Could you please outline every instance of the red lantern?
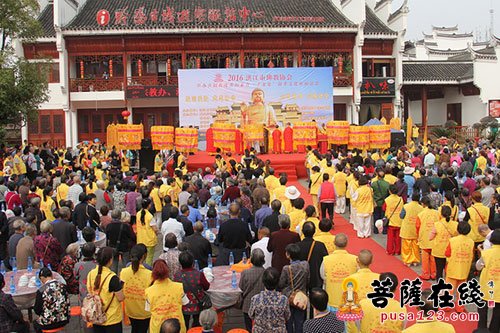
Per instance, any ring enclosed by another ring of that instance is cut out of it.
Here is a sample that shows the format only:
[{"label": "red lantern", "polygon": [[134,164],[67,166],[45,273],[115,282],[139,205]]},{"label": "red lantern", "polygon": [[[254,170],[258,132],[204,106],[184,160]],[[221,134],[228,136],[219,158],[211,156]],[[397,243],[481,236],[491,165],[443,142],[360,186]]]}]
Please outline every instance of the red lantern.
[{"label": "red lantern", "polygon": [[198,57],[196,59],[196,68],[199,69],[201,68],[201,59],[202,58]]},{"label": "red lantern", "polygon": [[84,61],[82,60],[80,60],[80,75],[81,79],[84,79]]},{"label": "red lantern", "polygon": [[142,61],[140,58],[138,61],[138,76],[141,77],[142,75]]},{"label": "red lantern", "polygon": [[125,121],[126,120],[128,119],[128,118],[131,114],[131,112],[127,110],[123,110],[121,114]]},{"label": "red lantern", "polygon": [[285,56],[284,59],[284,68],[287,68],[288,66],[287,61],[288,63],[288,57]]},{"label": "red lantern", "polygon": [[169,59],[171,58],[167,59],[167,75],[170,76],[171,74],[171,59]]},{"label": "red lantern", "polygon": [[311,60],[311,67],[315,67],[315,57],[312,57]]},{"label": "red lantern", "polygon": [[111,58],[109,61],[109,76],[112,77],[113,77],[113,61]]},{"label": "red lantern", "polygon": [[229,57],[226,57],[225,62],[225,66],[226,68],[230,68],[230,61]]},{"label": "red lantern", "polygon": [[255,68],[259,68],[259,59],[257,56],[254,60],[255,66]]},{"label": "red lantern", "polygon": [[339,73],[343,73],[343,57],[340,55],[338,59],[338,67]]}]

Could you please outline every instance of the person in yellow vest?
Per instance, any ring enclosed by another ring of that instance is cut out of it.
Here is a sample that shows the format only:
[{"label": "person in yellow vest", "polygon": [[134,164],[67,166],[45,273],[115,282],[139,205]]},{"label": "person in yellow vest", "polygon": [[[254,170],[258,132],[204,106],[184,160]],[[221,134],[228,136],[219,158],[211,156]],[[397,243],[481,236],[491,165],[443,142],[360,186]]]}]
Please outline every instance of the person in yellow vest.
[{"label": "person in yellow vest", "polygon": [[154,171],[155,173],[160,172],[162,171],[163,165],[163,159],[161,151],[155,155],[154,164]]},{"label": "person in yellow vest", "polygon": [[348,204],[350,208],[350,214],[349,223],[353,224],[354,230],[357,230],[356,217],[357,216],[356,203],[352,198],[353,195],[359,186],[359,176],[360,176],[358,172],[354,172],[349,174],[348,175],[346,179],[347,183],[346,201],[347,200],[348,200]]},{"label": "person in yellow vest", "polygon": [[481,170],[483,174],[486,169],[488,165],[488,162],[487,155],[486,151],[482,150],[481,152],[480,150],[480,156],[476,159],[475,164],[476,164],[476,168]]},{"label": "person in yellow vest", "polygon": [[281,212],[284,214],[289,214],[293,208],[290,200],[287,198],[286,193],[287,186],[286,185],[287,181],[287,177],[285,176],[280,176],[279,181],[279,186],[276,187],[271,194],[271,199],[274,200],[279,200],[282,204]]},{"label": "person in yellow vest", "polygon": [[[390,297],[386,306],[382,308],[376,307],[373,304],[372,300],[368,299],[364,299],[360,301],[360,305],[363,312],[363,317],[360,323],[360,333],[385,332],[400,332],[404,327],[405,321],[400,318],[406,318],[407,311],[405,307],[400,305],[400,302]],[[398,283],[398,278],[393,272],[385,272],[380,274],[379,282],[382,282],[388,279],[392,282],[392,285],[389,291],[395,294]],[[390,319],[383,321],[381,319],[383,313],[387,314],[396,315],[397,320],[390,320]]]},{"label": "person in yellow vest", "polygon": [[448,206],[442,206],[441,213],[441,219],[434,223],[434,229],[429,233],[429,238],[432,242],[432,248],[431,255],[434,257],[436,265],[436,280],[442,279],[446,263],[446,256],[445,254],[447,245],[450,239],[458,234],[457,230],[458,222],[451,220],[451,208]]},{"label": "person in yellow vest", "polygon": [[120,280],[124,283],[123,288],[123,293],[125,297],[124,306],[125,304],[125,313],[130,319],[132,330],[139,333],[146,333],[149,327],[151,314],[150,312],[145,310],[145,303],[146,299],[145,295],[145,291],[152,283],[151,271],[143,266],[143,263],[146,257],[143,251],[143,245],[134,245],[130,252],[130,257],[131,265],[123,269],[120,274]]},{"label": "person in yellow vest", "polygon": [[161,215],[163,204],[163,199],[161,195],[160,187],[163,185],[163,180],[159,179],[155,181],[155,185],[151,191],[150,193],[150,197],[153,203],[155,212],[154,215],[154,220],[156,224],[156,225],[160,225],[163,221],[161,221]]},{"label": "person in yellow vest", "polygon": [[386,198],[382,207],[385,212],[385,215],[388,221],[387,236],[386,250],[389,255],[401,255],[401,242],[400,231],[402,223],[402,220],[400,216],[404,203],[402,197],[398,196],[398,188],[394,185],[389,185],[389,191],[390,195]]},{"label": "person in yellow vest", "polygon": [[445,202],[440,206],[439,210],[440,214],[441,212],[442,207],[446,206],[450,207],[451,211],[451,220],[456,221],[458,221],[458,213],[459,209],[458,205],[455,204],[455,197],[452,191],[447,191],[445,194]]},{"label": "person in yellow vest", "polygon": [[368,180],[366,176],[363,175],[359,177],[359,188],[354,192],[352,196],[352,200],[355,204],[356,208],[355,229],[356,229],[358,238],[367,238],[371,236],[372,229],[372,225],[371,220],[374,209],[373,190],[368,185]]},{"label": "person in yellow vest", "polygon": [[[455,299],[456,301],[458,296],[456,292],[459,285],[467,280],[473,259],[474,253],[474,242],[466,236],[470,231],[470,225],[464,221],[458,224],[457,230],[459,235],[451,238],[448,243],[445,254],[447,258],[446,275],[446,283],[451,284],[453,288],[451,294],[455,293]],[[465,307],[459,305],[457,300],[455,307],[456,312],[463,312]]]},{"label": "person in yellow vest", "polygon": [[68,177],[64,174],[62,175],[61,176],[61,182],[59,186],[57,186],[56,200],[57,204],[60,204],[61,200],[67,200],[67,195],[69,190],[69,186],[67,185],[67,181]]},{"label": "person in yellow vest", "polygon": [[402,219],[400,234],[402,240],[401,249],[401,256],[403,263],[409,266],[413,265],[416,266],[420,261],[420,252],[418,244],[418,235],[416,225],[416,220],[418,215],[423,209],[419,202],[421,194],[414,192],[412,196],[412,201],[404,205],[400,215]]},{"label": "person in yellow vest", "polygon": [[264,179],[265,185],[269,192],[269,193],[273,193],[274,190],[280,186],[280,180],[273,174],[275,173],[273,168],[269,168],[269,175]]},{"label": "person in yellow vest", "polygon": [[124,174],[125,173],[129,171],[130,171],[130,161],[128,157],[125,155],[127,154],[122,152],[121,163],[121,170]]},{"label": "person in yellow vest", "polygon": [[319,211],[318,192],[322,182],[322,174],[320,170],[319,166],[315,165],[311,169],[309,192],[311,196],[313,204],[317,211]]},{"label": "person in yellow vest", "polygon": [[171,198],[170,202],[173,203],[175,198],[173,186],[174,186],[175,180],[174,178],[169,177],[168,179],[167,177],[167,182],[162,184],[160,187],[159,193],[160,197],[164,199],[168,196]]},{"label": "person in yellow vest", "polygon": [[325,167],[320,171],[324,174],[328,174],[329,176],[330,181],[333,182],[334,180],[334,176],[337,172],[337,170],[333,165],[331,160],[327,160],[325,159]]},{"label": "person in yellow vest", "polygon": [[356,280],[358,288],[357,293],[360,300],[365,299],[367,294],[373,290],[371,283],[375,280],[379,280],[379,273],[372,272],[369,268],[373,261],[373,255],[371,251],[363,248],[360,252],[357,258],[357,262],[359,268],[357,272],[350,275],[347,279],[352,279]]},{"label": "person in yellow vest", "polygon": [[478,226],[482,224],[487,224],[489,220],[490,210],[488,207],[482,204],[482,194],[478,191],[474,191],[471,195],[472,201],[472,205],[468,208],[465,216],[463,220],[471,225],[471,231],[468,235],[475,243],[476,247],[482,243],[486,239],[479,232]]},{"label": "person in yellow vest", "polygon": [[421,202],[424,209],[417,215],[416,224],[418,239],[418,244],[421,251],[422,265],[422,273],[419,277],[424,280],[435,279],[436,275],[436,268],[435,261],[431,253],[432,251],[432,243],[429,236],[434,227],[434,223],[440,219],[439,212],[430,208],[431,203],[429,197],[426,196],[422,198]]},{"label": "person in yellow vest", "polygon": [[152,201],[148,198],[142,200],[142,208],[137,214],[138,221],[136,222],[137,228],[137,244],[143,243],[147,248],[147,252],[146,263],[151,266],[153,262],[154,251],[157,244],[157,236],[158,228],[152,215],[149,211]]},{"label": "person in yellow vest", "polygon": [[419,306],[418,309],[423,312],[423,319],[419,320],[416,320],[416,323],[409,327],[403,330],[402,333],[425,333],[429,332],[450,333],[456,333],[455,328],[451,324],[440,321],[433,315],[437,313],[438,309],[434,307],[433,301],[428,298],[433,292],[429,289],[422,290],[421,299],[424,304],[423,306]]},{"label": "person in yellow vest", "polygon": [[22,154],[22,152],[19,148],[19,151],[18,149],[13,157],[13,160],[14,174],[25,177],[24,176],[26,173],[26,166],[21,156]]},{"label": "person in yellow vest", "polygon": [[182,311],[182,305],[190,302],[185,295],[182,283],[174,282],[169,278],[169,268],[164,260],[155,260],[152,272],[152,285],[145,290],[146,304],[146,309],[151,312],[151,318],[149,328],[149,333],[159,333],[162,324],[164,320],[172,318],[179,320],[181,327],[181,333],[186,333],[186,327]]},{"label": "person in yellow vest", "polygon": [[331,254],[335,249],[335,235],[331,234],[331,230],[333,226],[333,225],[332,221],[328,218],[323,218],[319,223],[319,231],[316,231],[316,235],[314,236],[314,240],[324,243],[328,253]]},{"label": "person in yellow vest", "polygon": [[481,290],[484,295],[484,301],[494,301],[494,306],[493,313],[489,325],[487,323],[489,304],[488,304],[481,308],[478,308],[479,317],[478,328],[488,328],[490,332],[500,332],[500,274],[497,272],[500,272],[500,229],[495,229],[490,236],[490,241],[493,246],[489,249],[481,251],[481,258],[476,263],[476,270],[481,271],[480,280],[480,284]]},{"label": "person in yellow vest", "polygon": [[97,255],[97,267],[92,270],[88,273],[86,283],[89,294],[99,294],[102,301],[106,316],[106,321],[101,325],[93,325],[94,332],[122,332],[122,322],[123,318],[121,302],[125,299],[119,277],[110,269],[113,262],[114,249],[110,247],[105,247],[100,249]]},{"label": "person in yellow vest", "polygon": [[47,186],[43,191],[43,195],[42,195],[40,204],[40,208],[44,214],[46,219],[50,221],[54,221],[55,219],[53,212],[56,207],[57,209],[57,205],[52,198],[53,194],[53,190],[51,186]]},{"label": "person in yellow vest", "polygon": [[336,195],[335,212],[339,214],[345,214],[346,202],[347,180],[347,175],[343,172],[344,168],[342,164],[340,163],[336,165],[337,171],[333,177],[333,181]]},{"label": "person in yellow vest", "polygon": [[333,252],[327,256],[323,257],[323,261],[320,267],[320,275],[324,282],[324,288],[327,292],[329,296],[328,306],[338,309],[342,304],[342,297],[343,291],[342,286],[344,279],[357,272],[358,267],[357,258],[355,255],[348,253],[346,249],[348,241],[347,236],[343,233],[338,233],[335,238],[335,245],[336,249]]},{"label": "person in yellow vest", "polygon": [[319,220],[317,217],[317,212],[314,206],[310,205],[309,205],[304,209],[305,215],[305,220],[302,221],[295,230],[300,236],[302,241],[304,238],[304,236],[302,232],[303,225],[307,222],[311,222],[314,224],[315,228],[315,236],[318,232],[319,228]]},{"label": "person in yellow vest", "polygon": [[290,225],[290,230],[295,231],[299,228],[299,225],[302,225],[306,218],[306,214],[304,211],[305,202],[303,198],[298,197],[298,198],[292,200],[293,209],[287,214],[289,215],[291,224]]}]

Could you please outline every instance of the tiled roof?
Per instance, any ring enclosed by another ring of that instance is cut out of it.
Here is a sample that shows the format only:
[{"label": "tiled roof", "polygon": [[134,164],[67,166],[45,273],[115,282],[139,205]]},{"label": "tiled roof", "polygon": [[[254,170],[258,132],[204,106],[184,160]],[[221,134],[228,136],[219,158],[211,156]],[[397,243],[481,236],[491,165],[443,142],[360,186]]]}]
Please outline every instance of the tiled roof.
[{"label": "tiled roof", "polygon": [[389,22],[398,16],[402,13],[404,12],[408,12],[408,0],[405,0],[402,5],[401,5],[399,9],[396,10],[396,11],[389,15],[388,19],[388,23]]},{"label": "tiled roof", "polygon": [[437,62],[424,61],[420,62],[403,62],[403,81],[406,83],[428,81],[456,82],[457,83],[473,79],[473,66],[472,62]]},{"label": "tiled roof", "polygon": [[432,29],[435,31],[457,31],[458,29],[458,25],[452,26],[440,26],[442,27],[432,25]]},{"label": "tiled roof", "polygon": [[390,3],[392,1],[390,0],[381,0],[377,2],[374,8],[376,10],[380,7],[386,3]]},{"label": "tiled roof", "polygon": [[397,35],[397,33],[391,29],[385,24],[381,21],[369,6],[366,6],[366,23],[364,29],[364,33],[367,34],[382,34]]},{"label": "tiled roof", "polygon": [[436,36],[443,37],[460,38],[462,38],[473,37],[473,33],[450,33],[446,32],[448,33],[436,33]]},{"label": "tiled roof", "polygon": [[[300,0],[255,0],[251,1],[241,0],[97,0],[87,0],[75,18],[66,26],[64,30],[100,30],[149,29],[183,30],[250,29],[284,28],[301,30],[302,31],[313,28],[355,28],[356,26],[349,20],[334,6],[330,0],[317,0],[313,3]],[[100,10],[106,10],[109,14],[109,22],[102,26],[98,24],[96,17]]]},{"label": "tiled roof", "polygon": [[56,33],[54,27],[54,19],[53,4],[49,2],[42,11],[39,16],[38,19],[42,28],[43,36],[44,37],[55,37]]},{"label": "tiled roof", "polygon": [[475,52],[483,55],[496,55],[496,52],[495,47],[491,46],[489,46],[482,49],[476,50],[475,51]]}]

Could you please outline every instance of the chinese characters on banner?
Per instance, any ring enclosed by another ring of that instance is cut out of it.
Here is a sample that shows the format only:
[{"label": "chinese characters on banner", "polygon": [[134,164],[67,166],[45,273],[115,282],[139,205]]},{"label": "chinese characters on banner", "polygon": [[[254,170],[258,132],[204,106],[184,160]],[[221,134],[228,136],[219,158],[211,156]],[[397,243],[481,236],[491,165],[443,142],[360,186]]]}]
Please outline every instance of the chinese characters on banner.
[{"label": "chinese characters on banner", "polygon": [[174,86],[151,86],[135,85],[127,86],[126,93],[126,99],[153,98],[159,98],[174,97],[178,96],[178,87]]},{"label": "chinese characters on banner", "polygon": [[395,96],[395,82],[394,78],[367,78],[365,77],[361,86],[361,95],[364,96],[378,97],[376,96],[385,97]]},{"label": "chinese characters on banner", "polygon": [[[452,292],[452,285],[440,278],[439,281],[431,286],[431,294],[428,296],[427,301],[432,301],[434,308],[444,309],[447,308],[454,308],[455,304],[459,306],[472,305],[476,305],[479,309],[486,306],[491,307],[495,307],[495,302],[485,301],[485,295],[481,289],[478,280],[474,279],[461,283],[457,289],[458,295],[458,300],[454,300]],[[400,289],[400,305],[403,306],[407,305],[411,307],[424,306],[424,301],[422,298],[422,281],[418,278],[413,281],[406,279],[401,282]],[[367,298],[371,300],[373,305],[378,308],[385,308],[388,303],[388,299],[394,298],[394,293],[391,292],[392,282],[389,278],[383,281],[375,280],[372,282],[373,292],[367,294]],[[494,287],[494,282],[490,281],[488,285],[492,290]]]},{"label": "chinese characters on banner", "polygon": [[321,68],[285,68],[201,69],[179,70],[179,114],[181,126],[191,126],[199,127],[201,131],[205,131],[212,123],[221,122],[233,125],[239,125],[243,128],[256,125],[270,127],[277,125],[284,127],[288,122],[293,123],[316,120],[317,124],[325,123],[333,119],[333,85],[332,68]]},{"label": "chinese characters on banner", "polygon": [[173,149],[174,145],[174,126],[151,126],[151,137],[152,145],[154,150]]},{"label": "chinese characters on banner", "polygon": [[119,150],[129,149],[132,150],[140,149],[141,145],[141,142],[144,137],[143,124],[136,125],[128,124],[118,124],[116,125],[112,124],[107,126],[107,137],[108,143],[114,142],[114,146]]},{"label": "chinese characters on banner", "polygon": [[198,128],[175,128],[175,147],[177,151],[182,152],[193,152],[197,151],[198,147]]},{"label": "chinese characters on banner", "polygon": [[[142,6],[132,10],[127,7],[119,9],[114,12],[114,17],[105,9],[99,10],[96,14],[96,20],[99,26],[106,26],[110,24],[117,26],[123,26],[134,25],[139,26],[148,24],[152,25],[161,23],[171,25],[196,23],[194,24],[209,23],[236,23],[245,25],[251,21],[263,21],[267,19],[265,10],[251,10],[245,6],[237,7],[211,8],[198,6],[194,8],[175,8],[168,6],[159,9],[157,8],[149,9],[144,6]],[[323,23],[326,21],[324,16],[279,16],[269,15],[269,18],[274,22],[278,23],[282,22],[307,23]]]}]

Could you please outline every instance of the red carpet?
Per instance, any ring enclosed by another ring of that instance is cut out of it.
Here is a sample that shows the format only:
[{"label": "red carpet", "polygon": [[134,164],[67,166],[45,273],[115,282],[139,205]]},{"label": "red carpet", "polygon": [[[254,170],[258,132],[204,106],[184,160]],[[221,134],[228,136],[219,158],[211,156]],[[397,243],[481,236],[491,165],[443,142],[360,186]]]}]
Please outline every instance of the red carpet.
[{"label": "red carpet", "polygon": [[[347,235],[349,240],[347,248],[350,253],[357,255],[361,250],[366,249],[370,250],[374,256],[374,261],[371,267],[372,271],[380,273],[390,271],[397,275],[399,282],[405,279],[415,280],[418,276],[414,271],[403,264],[401,260],[394,256],[390,256],[386,254],[385,249],[372,239],[358,239],[352,226],[343,216],[336,214],[335,216],[335,226],[333,232],[334,234],[343,233]],[[453,324],[457,333],[471,333],[477,326],[477,322],[466,321],[452,322],[450,319],[449,323]],[[288,185],[296,185],[302,193],[302,197],[306,200],[306,204],[311,204],[311,198],[307,191],[308,190],[297,182],[293,182]],[[411,308],[407,307],[407,311],[416,312],[416,308]],[[429,288],[431,284],[424,282],[424,288]],[[415,322],[408,322],[407,327],[414,323]],[[399,300],[399,291],[395,296]],[[450,315],[447,312],[446,317]]]},{"label": "red carpet", "polygon": [[[390,271],[397,275],[400,282],[405,279],[413,280],[417,278],[417,274],[411,269],[406,266],[396,257],[387,255],[384,248],[372,239],[358,239],[351,225],[345,218],[340,215],[336,214],[334,234],[340,233],[344,233],[349,237],[348,251],[353,254],[358,254],[361,249],[369,249],[374,254],[374,262],[371,267],[374,272],[381,272]],[[307,205],[312,204],[311,198],[306,188],[301,185],[296,178],[306,178],[306,170],[304,166],[304,154],[288,154],[274,155],[261,155],[260,158],[264,160],[269,159],[277,175],[281,172],[287,172],[289,179],[288,186],[293,185],[299,189]],[[214,163],[215,157],[209,155],[205,152],[199,152],[194,155],[189,156],[188,163],[189,170],[195,170],[199,168],[204,168]],[[449,323],[453,324],[457,333],[471,333],[477,326],[477,322],[466,321],[452,322],[450,319]],[[416,308],[406,308],[412,312],[416,312]],[[239,162],[241,156],[236,156],[235,160]],[[426,282],[424,288],[430,287],[430,284]],[[415,322],[408,322],[407,327],[414,323]],[[399,300],[399,292],[395,297]],[[293,171],[295,171],[296,175],[292,175]]]}]

